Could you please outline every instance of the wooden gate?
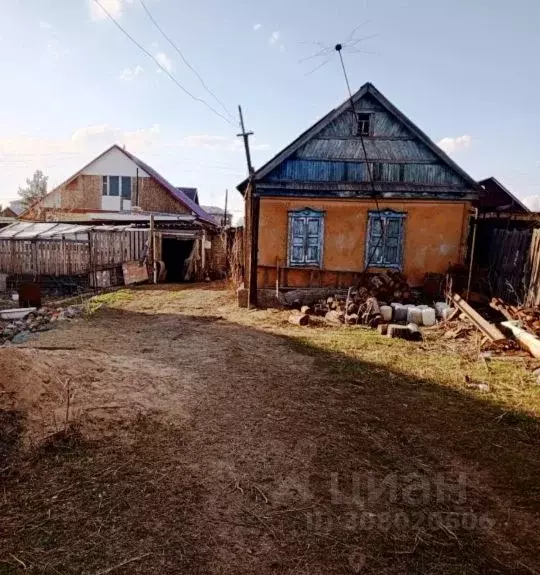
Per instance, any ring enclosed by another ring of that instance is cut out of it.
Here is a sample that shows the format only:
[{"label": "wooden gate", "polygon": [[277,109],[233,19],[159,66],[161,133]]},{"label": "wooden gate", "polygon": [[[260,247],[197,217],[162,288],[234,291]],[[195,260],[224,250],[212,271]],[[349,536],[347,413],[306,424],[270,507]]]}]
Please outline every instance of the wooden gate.
[{"label": "wooden gate", "polygon": [[[492,293],[505,301],[514,303],[523,302],[528,292],[531,260],[530,253],[532,230],[504,230],[498,229],[493,231],[489,260],[489,280]],[[540,247],[540,240],[537,241]]]}]

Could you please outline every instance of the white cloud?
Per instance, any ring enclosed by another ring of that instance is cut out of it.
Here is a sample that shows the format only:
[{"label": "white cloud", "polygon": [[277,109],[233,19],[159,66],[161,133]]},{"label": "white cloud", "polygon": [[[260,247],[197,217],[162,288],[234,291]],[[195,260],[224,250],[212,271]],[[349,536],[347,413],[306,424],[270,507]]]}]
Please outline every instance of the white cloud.
[{"label": "white cloud", "polygon": [[88,126],[77,129],[72,134],[57,138],[39,138],[24,136],[0,139],[0,155],[2,162],[2,189],[0,189],[0,203],[17,197],[17,187],[37,169],[42,169],[50,178],[49,182],[51,189],[113,144],[117,144],[136,154],[153,153],[163,149],[163,137],[159,125],[130,130],[122,130],[106,124]]},{"label": "white cloud", "polygon": [[472,140],[471,136],[466,134],[461,136],[455,137],[446,137],[438,141],[437,144],[442,150],[449,154],[460,150],[469,148],[471,146]]},{"label": "white cloud", "polygon": [[274,31],[270,36],[268,41],[270,45],[272,45],[276,44],[279,40],[281,35],[279,31]]},{"label": "white cloud", "polygon": [[171,59],[168,55],[163,52],[159,52],[156,54],[156,58],[160,65],[166,70],[170,73],[171,72],[173,67],[173,63]]},{"label": "white cloud", "polygon": [[135,152],[143,150],[156,144],[161,138],[160,126],[156,124],[151,127],[125,131],[113,127],[108,124],[86,126],[78,129],[66,138],[52,139],[28,137],[24,136],[0,140],[0,154],[5,155],[3,159],[10,160],[17,157],[23,161],[25,157],[31,156],[38,157],[59,156],[103,151],[107,147],[115,143],[122,145]]},{"label": "white cloud", "polygon": [[257,23],[253,25],[253,30],[256,31],[257,31],[262,28],[262,24],[258,23]]},{"label": "white cloud", "polygon": [[[4,156],[3,160],[11,160],[17,157],[23,162],[26,157],[50,157],[68,155],[99,153],[113,144],[125,145],[127,149],[135,153],[158,147],[161,151],[181,148],[206,149],[235,152],[243,152],[243,145],[240,138],[209,134],[192,134],[173,140],[164,139],[159,123],[149,127],[130,130],[122,130],[107,123],[84,126],[77,129],[69,136],[65,138],[51,139],[22,136],[14,138],[0,139],[0,156]],[[251,150],[267,150],[271,147],[267,144],[258,144],[254,138],[251,143]]]},{"label": "white cloud", "polygon": [[45,30],[47,30],[52,29],[52,25],[48,22],[44,21],[40,21],[39,25],[40,29]]},{"label": "white cloud", "polygon": [[[94,0],[87,0],[90,12],[91,19],[96,21],[108,19],[106,11],[114,18],[117,19],[121,17],[123,13],[126,4],[131,4],[134,0],[99,0],[101,6]],[[102,5],[105,10],[104,11],[101,7]]]},{"label": "white cloud", "polygon": [[76,148],[99,151],[113,144],[125,145],[127,149],[136,153],[152,147],[160,138],[161,129],[159,125],[155,124],[149,128],[138,129],[131,131],[123,131],[115,128],[106,123],[101,125],[92,125],[76,130],[71,137],[71,144]]},{"label": "white cloud", "polygon": [[133,68],[129,68],[129,67],[123,69],[120,75],[120,79],[124,81],[130,81],[137,77],[139,75],[144,71],[143,67],[139,65],[137,65]]}]

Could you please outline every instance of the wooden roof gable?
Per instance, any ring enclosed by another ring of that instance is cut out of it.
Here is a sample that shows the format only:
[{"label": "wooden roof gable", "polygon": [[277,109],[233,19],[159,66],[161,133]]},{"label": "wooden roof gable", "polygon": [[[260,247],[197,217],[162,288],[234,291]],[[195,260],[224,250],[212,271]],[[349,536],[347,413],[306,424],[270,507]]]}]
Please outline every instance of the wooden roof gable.
[{"label": "wooden roof gable", "polygon": [[[424,146],[429,156],[452,172],[467,188],[477,191],[481,189],[478,183],[461,168],[421,130],[370,83],[365,83],[353,96],[353,103],[358,104],[367,97],[371,97],[380,108],[400,124],[400,136],[409,132],[418,144],[412,143],[408,145],[414,150],[414,146]],[[351,110],[351,104],[348,98],[342,105],[334,109],[297,138],[268,162],[255,172],[256,181],[264,180],[273,170],[298,153],[306,155],[306,150],[320,150],[324,154],[331,148],[332,144],[329,140],[332,132],[332,126]],[[377,139],[365,138],[369,161],[377,161]],[[348,143],[344,142],[340,145],[343,149],[347,148],[347,153],[355,147],[360,148],[356,143]],[[244,192],[248,181],[244,180],[238,187],[239,191]],[[358,160],[365,161],[363,153],[356,151],[359,155]],[[332,162],[340,159],[338,157],[328,158]],[[362,112],[361,106],[355,111]]]}]

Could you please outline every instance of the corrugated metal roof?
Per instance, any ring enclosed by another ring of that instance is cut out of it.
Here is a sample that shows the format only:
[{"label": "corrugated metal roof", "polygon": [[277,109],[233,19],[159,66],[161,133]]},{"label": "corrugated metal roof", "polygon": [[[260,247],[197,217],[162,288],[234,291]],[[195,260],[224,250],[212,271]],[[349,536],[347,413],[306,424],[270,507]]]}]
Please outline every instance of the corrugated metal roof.
[{"label": "corrugated metal roof", "polygon": [[193,201],[198,204],[199,204],[198,195],[198,190],[197,188],[187,187],[177,186],[177,189],[184,193],[187,196]]},{"label": "corrugated metal roof", "polygon": [[79,224],[47,223],[19,222],[0,229],[0,240],[11,239],[19,240],[48,239],[58,239],[62,237],[73,240],[85,240],[89,231],[140,231],[140,229],[120,225],[114,226],[100,225],[102,226],[87,226]]}]

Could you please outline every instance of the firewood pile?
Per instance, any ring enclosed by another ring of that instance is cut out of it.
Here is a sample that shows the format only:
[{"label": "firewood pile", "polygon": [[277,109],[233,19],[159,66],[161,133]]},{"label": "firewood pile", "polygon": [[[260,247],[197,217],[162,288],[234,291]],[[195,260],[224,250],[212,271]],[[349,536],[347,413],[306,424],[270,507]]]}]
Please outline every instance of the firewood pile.
[{"label": "firewood pile", "polygon": [[333,324],[347,323],[348,324],[356,324],[360,323],[376,327],[380,318],[380,307],[376,298],[370,295],[368,291],[364,287],[356,291],[350,290],[346,297],[338,294],[328,297],[326,300],[322,299],[311,308],[305,305],[301,309],[302,314],[324,317],[327,322]]},{"label": "firewood pile", "polygon": [[375,274],[364,274],[358,284],[357,291],[365,295],[364,301],[370,296],[375,297],[378,301],[390,303],[392,301],[408,303],[411,299],[411,290],[404,275],[396,271],[387,271]]},{"label": "firewood pile", "polygon": [[[310,305],[298,306],[299,298],[295,300],[297,309],[289,318],[289,322],[296,325],[307,325],[311,323],[324,323],[330,325],[361,325],[376,328],[380,325],[387,325],[395,315],[394,309],[385,303],[410,301],[412,295],[411,290],[405,278],[401,273],[389,271],[376,274],[365,274],[357,285],[346,292],[337,292],[332,295],[320,298]],[[388,335],[392,337],[410,337],[417,340],[419,336],[418,329],[412,336],[412,328],[407,327],[394,325],[394,329],[389,330]],[[401,322],[407,324],[407,310],[401,313]]]}]

